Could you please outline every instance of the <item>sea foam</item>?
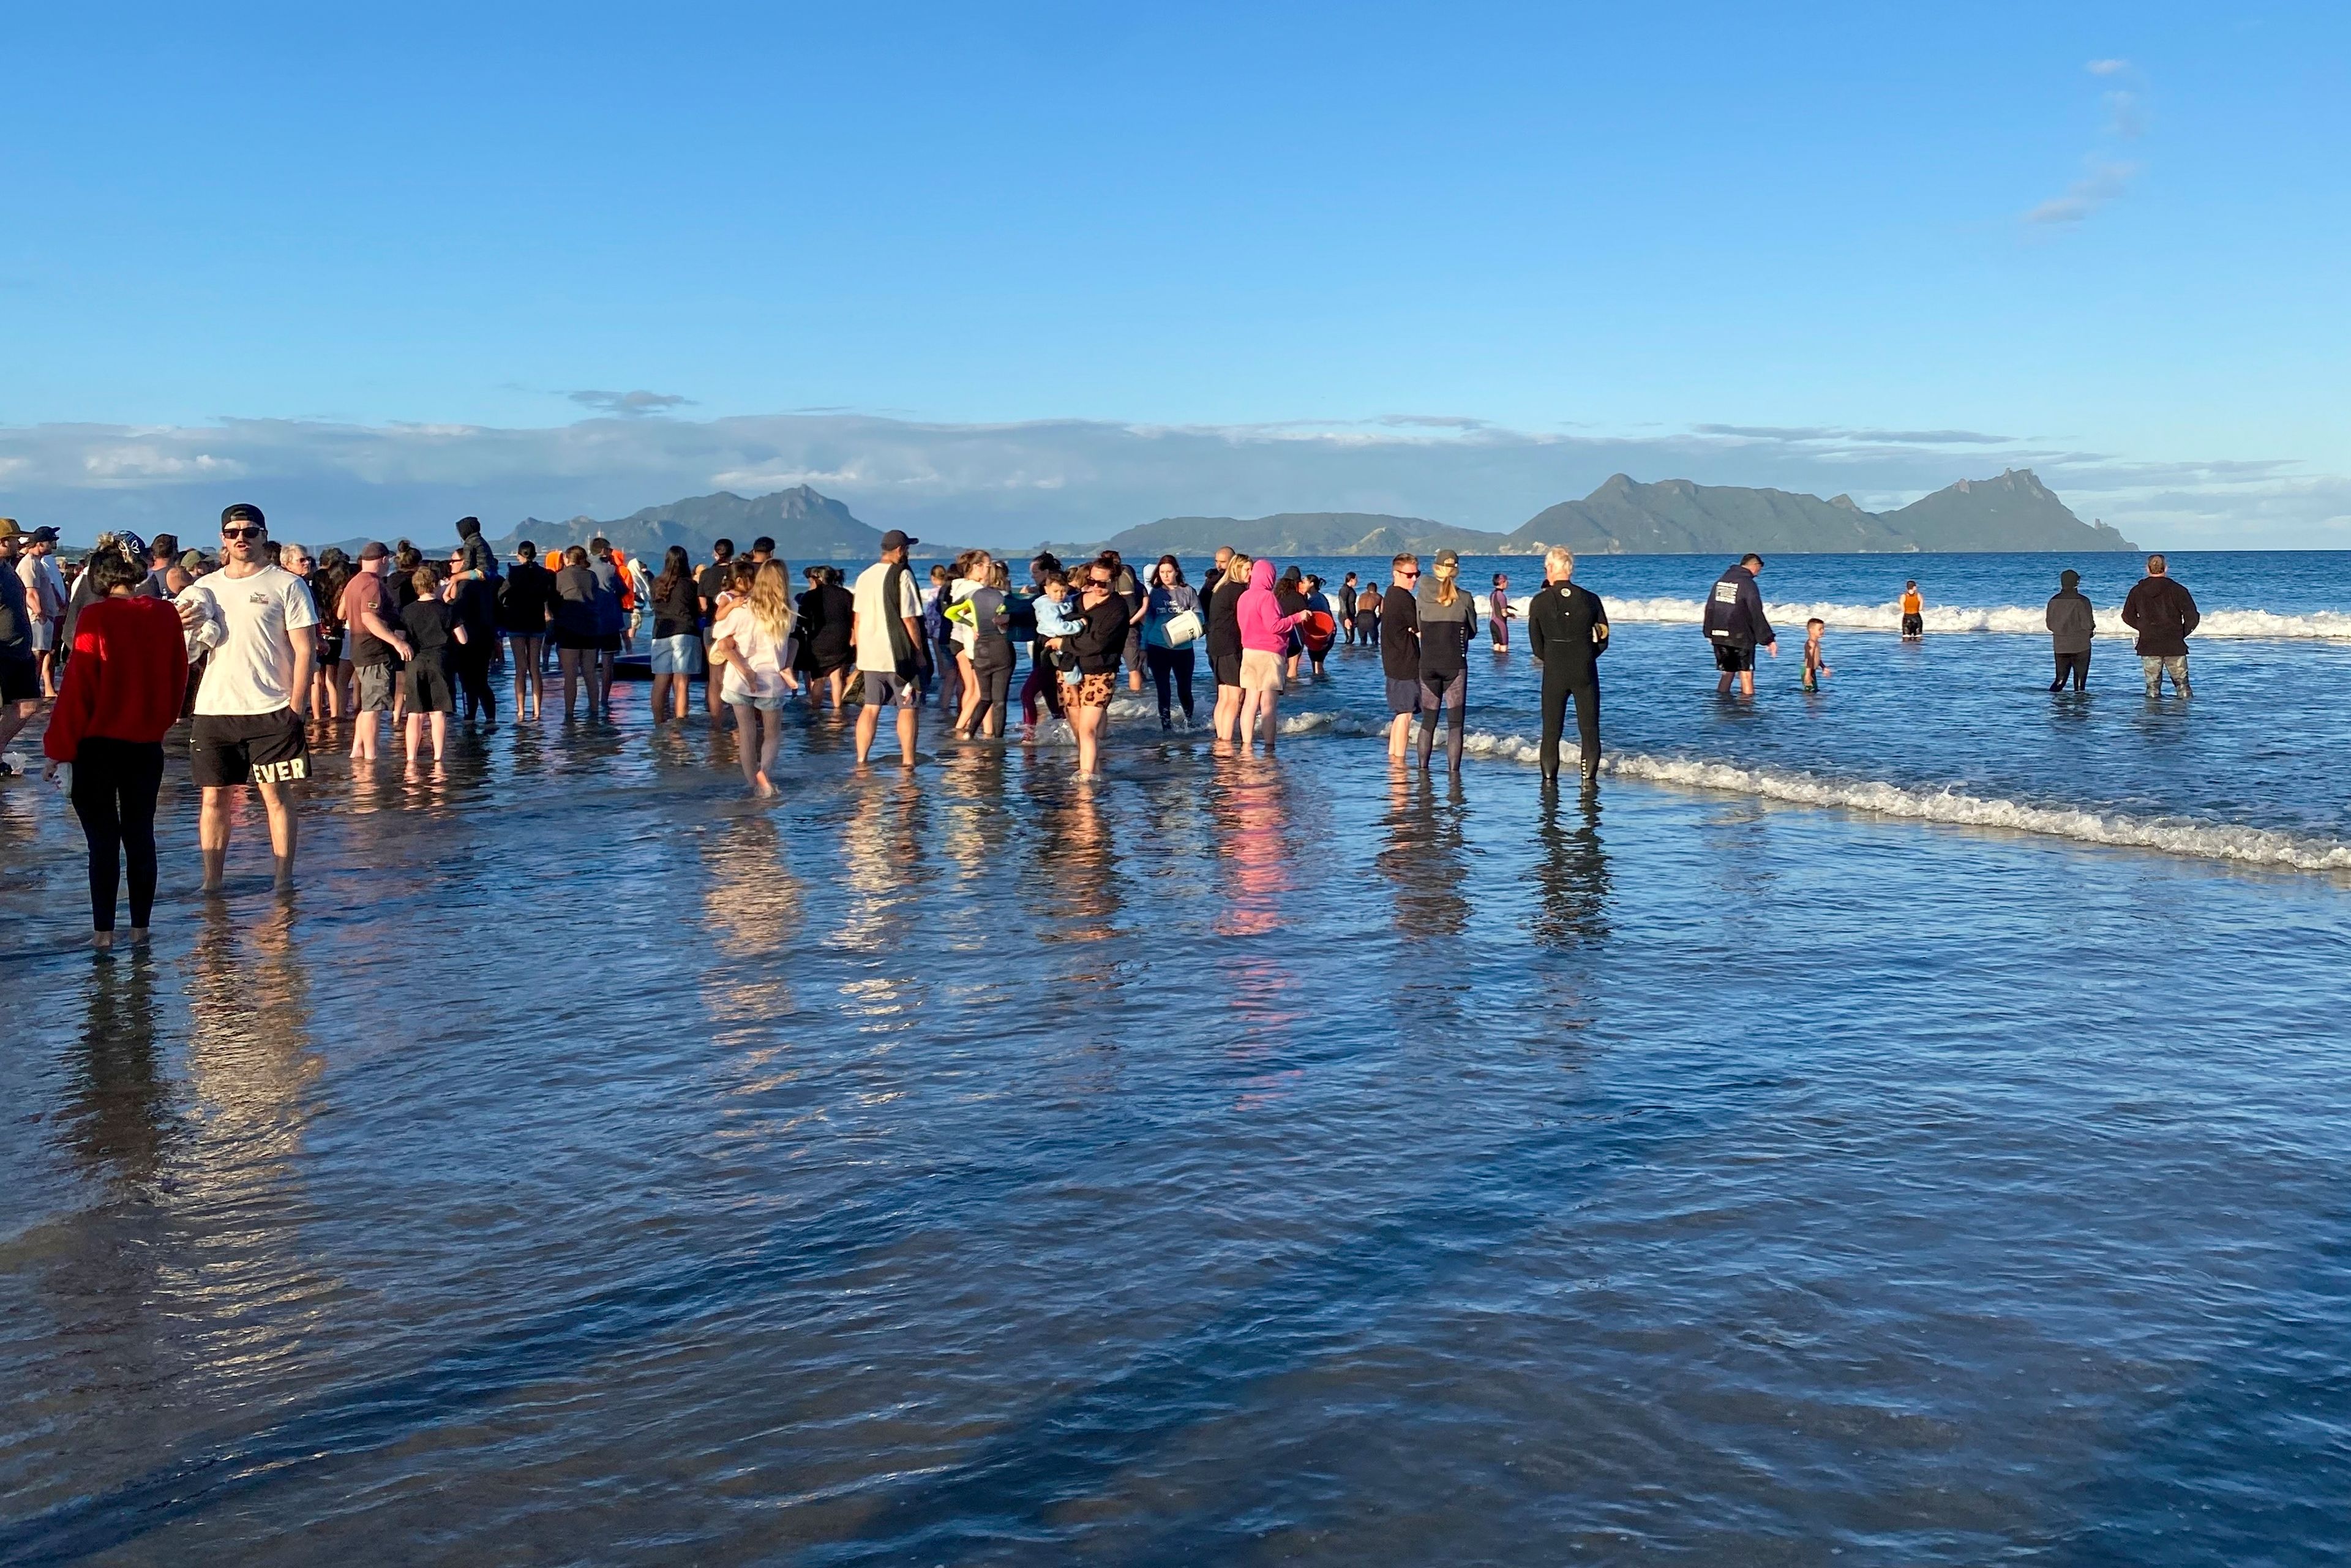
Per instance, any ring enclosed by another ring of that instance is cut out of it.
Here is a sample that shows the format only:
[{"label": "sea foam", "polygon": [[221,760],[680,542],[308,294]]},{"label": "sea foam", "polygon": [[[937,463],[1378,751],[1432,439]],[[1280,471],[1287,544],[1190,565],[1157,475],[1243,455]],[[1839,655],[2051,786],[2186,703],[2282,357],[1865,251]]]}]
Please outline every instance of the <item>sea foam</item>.
[{"label": "sea foam", "polygon": [[[2242,864],[2310,871],[2351,870],[2351,843],[2239,824],[2201,822],[2178,818],[2149,818],[1970,795],[1954,789],[1919,789],[1884,781],[1837,779],[1800,770],[1620,752],[1604,758],[1604,772],[1663,784],[1967,827],[1990,828]],[[1322,734],[1385,736],[1386,724],[1338,711],[1307,711],[1286,716],[1280,723],[1284,735]],[[1473,730],[1464,737],[1467,754],[1531,764],[1540,760],[1539,742],[1525,736]],[[1573,765],[1573,738],[1567,739],[1565,761]]]},{"label": "sea foam", "polygon": [[[2196,636],[2255,640],[2351,640],[2351,614],[2335,611],[2287,615],[2262,610],[2215,610],[2203,614]],[[1990,607],[1929,606],[1923,613],[1924,630],[1929,633],[1994,632],[2046,636],[2045,605]],[[1898,632],[1901,615],[1894,605],[1827,602],[1766,603],[1767,612],[1777,629],[1800,631],[1804,622],[1817,616],[1834,629]],[[1698,599],[1656,598],[1604,600],[1611,622],[1698,625],[1702,618],[1703,601]],[[2101,638],[2129,640],[2136,634],[2123,623],[2119,605],[2096,610],[2097,632]]]}]

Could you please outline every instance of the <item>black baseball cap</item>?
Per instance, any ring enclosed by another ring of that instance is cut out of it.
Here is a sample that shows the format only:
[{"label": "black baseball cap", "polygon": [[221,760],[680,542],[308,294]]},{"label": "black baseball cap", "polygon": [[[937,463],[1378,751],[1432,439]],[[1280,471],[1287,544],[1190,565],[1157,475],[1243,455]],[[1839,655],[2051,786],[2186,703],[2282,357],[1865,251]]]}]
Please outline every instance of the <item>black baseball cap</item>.
[{"label": "black baseball cap", "polygon": [[33,529],[28,536],[30,539],[37,542],[55,544],[58,538],[58,529],[50,526],[42,526]]},{"label": "black baseball cap", "polygon": [[901,530],[893,528],[884,533],[881,540],[880,549],[884,552],[910,547],[920,542],[918,538],[911,537]]},{"label": "black baseball cap", "polygon": [[221,524],[225,528],[235,522],[247,522],[266,530],[266,526],[265,515],[259,507],[248,503],[236,503],[225,508],[221,517]]},{"label": "black baseball cap", "polygon": [[381,541],[371,541],[361,548],[358,557],[362,561],[379,560],[387,557],[391,552]]}]

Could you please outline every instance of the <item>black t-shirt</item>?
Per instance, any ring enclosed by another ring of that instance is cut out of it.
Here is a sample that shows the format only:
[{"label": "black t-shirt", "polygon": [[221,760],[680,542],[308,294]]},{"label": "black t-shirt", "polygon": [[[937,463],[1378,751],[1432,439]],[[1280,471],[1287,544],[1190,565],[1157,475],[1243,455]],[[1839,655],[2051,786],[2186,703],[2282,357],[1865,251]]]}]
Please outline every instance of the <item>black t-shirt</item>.
[{"label": "black t-shirt", "polygon": [[1087,674],[1115,674],[1125,647],[1132,613],[1123,597],[1113,592],[1091,608],[1079,612],[1084,624],[1075,639],[1079,671]]},{"label": "black t-shirt", "polygon": [[657,578],[653,584],[654,637],[661,638],[695,635],[698,632],[700,616],[698,586],[693,579],[682,576],[674,580]]},{"label": "black t-shirt", "polygon": [[515,564],[503,578],[498,596],[501,624],[508,632],[518,635],[543,636],[547,630],[547,608],[557,598],[555,572],[534,562]]},{"label": "black t-shirt", "polygon": [[414,651],[418,663],[428,662],[440,657],[444,649],[454,641],[454,628],[459,623],[455,607],[436,598],[418,598],[401,609],[400,619]]},{"label": "black t-shirt", "polygon": [[1238,597],[1245,591],[1241,585],[1224,580],[1215,587],[1208,599],[1206,639],[1209,659],[1238,659],[1243,652],[1237,617]]},{"label": "black t-shirt", "polygon": [[695,587],[705,614],[709,613],[720,595],[727,591],[732,581],[732,559],[727,562],[713,562],[703,567],[696,575]]},{"label": "black t-shirt", "polygon": [[1379,617],[1380,643],[1384,674],[1387,679],[1416,680],[1420,673],[1417,611],[1414,595],[1400,587],[1391,585],[1383,597]]},{"label": "black t-shirt", "polygon": [[454,606],[458,621],[466,627],[470,637],[479,643],[495,632],[496,579],[466,580],[457,585]]}]

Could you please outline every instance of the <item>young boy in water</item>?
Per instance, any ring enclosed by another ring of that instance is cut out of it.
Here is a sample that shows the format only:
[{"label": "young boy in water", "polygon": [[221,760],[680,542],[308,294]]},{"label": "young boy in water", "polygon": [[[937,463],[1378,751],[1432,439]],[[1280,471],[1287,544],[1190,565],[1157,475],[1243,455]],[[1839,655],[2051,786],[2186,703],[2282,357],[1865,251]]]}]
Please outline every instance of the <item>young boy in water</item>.
[{"label": "young boy in water", "polygon": [[1809,692],[1818,691],[1821,679],[1834,673],[1823,662],[1822,642],[1826,624],[1823,619],[1815,617],[1807,621],[1802,679],[1802,689]]}]

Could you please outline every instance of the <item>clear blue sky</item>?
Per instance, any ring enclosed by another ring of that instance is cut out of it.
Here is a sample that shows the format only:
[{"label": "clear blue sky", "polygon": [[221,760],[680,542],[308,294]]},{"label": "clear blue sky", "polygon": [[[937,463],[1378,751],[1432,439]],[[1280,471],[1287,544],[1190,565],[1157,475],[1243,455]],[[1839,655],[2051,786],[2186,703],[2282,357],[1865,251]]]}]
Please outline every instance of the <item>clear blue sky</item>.
[{"label": "clear blue sky", "polygon": [[1705,425],[1976,431],[2146,465],[2148,496],[2216,464],[2270,461],[2264,507],[2301,485],[2306,543],[2348,509],[2351,6],[783,6],[13,7],[0,31],[11,68],[0,172],[0,424],[197,425],[225,417],[544,428],[590,413],[574,392],[673,396],[669,422],[831,408],[946,423],[1068,418],[1217,425],[1457,414],[1530,432],[1686,433]]}]

